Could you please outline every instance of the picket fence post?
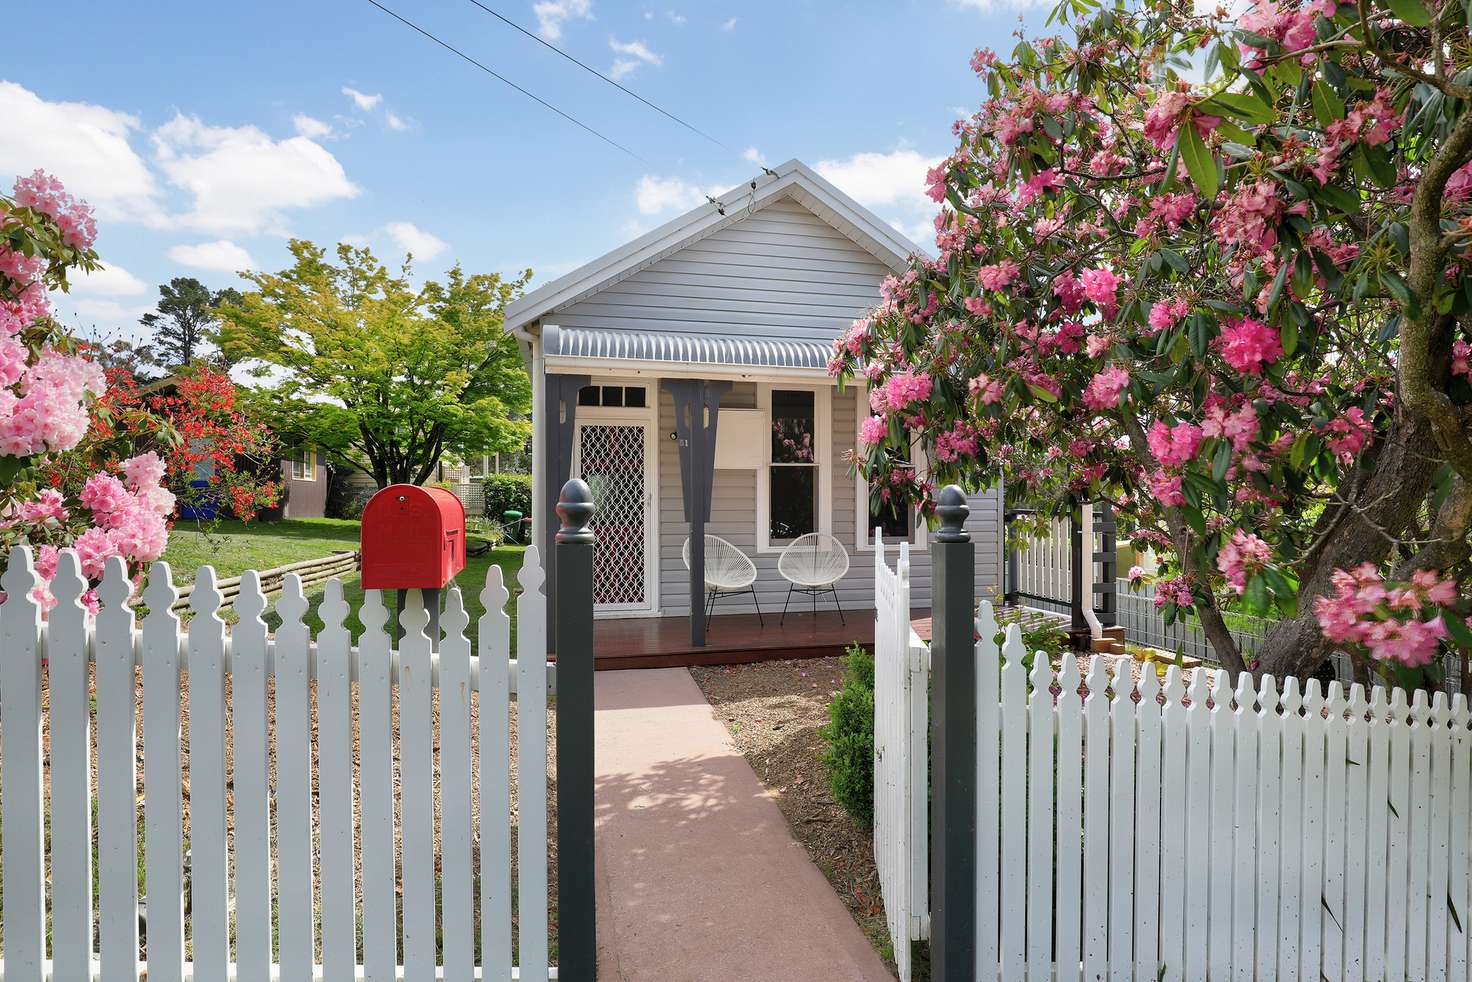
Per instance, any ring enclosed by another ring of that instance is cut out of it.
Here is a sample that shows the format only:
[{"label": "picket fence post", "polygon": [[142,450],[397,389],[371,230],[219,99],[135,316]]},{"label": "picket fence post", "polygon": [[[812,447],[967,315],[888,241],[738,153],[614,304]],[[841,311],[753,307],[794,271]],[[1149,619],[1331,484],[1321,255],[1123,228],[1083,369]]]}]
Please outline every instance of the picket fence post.
[{"label": "picket fence post", "polygon": [[594,980],[596,972],[596,919],[594,886],[593,625],[593,553],[595,536],[589,525],[595,510],[591,489],[580,479],[565,483],[556,510],[562,526],[556,536],[555,620],[557,624],[557,756],[559,880],[558,886],[559,978]]},{"label": "picket fence post", "polygon": [[969,512],[962,489],[951,484],[939,491],[937,508],[942,524],[932,548],[933,610],[932,658],[933,664],[933,782],[931,877],[932,977],[939,982],[970,980],[976,967],[976,769],[977,751],[976,654],[973,642],[975,601],[975,547],[963,526]]}]

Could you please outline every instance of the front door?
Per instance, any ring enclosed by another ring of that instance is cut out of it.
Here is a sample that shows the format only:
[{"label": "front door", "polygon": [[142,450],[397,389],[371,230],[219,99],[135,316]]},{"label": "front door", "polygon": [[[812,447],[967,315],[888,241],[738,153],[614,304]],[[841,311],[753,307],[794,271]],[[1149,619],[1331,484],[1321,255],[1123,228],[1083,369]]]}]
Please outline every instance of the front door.
[{"label": "front door", "polygon": [[590,484],[596,509],[591,526],[596,537],[594,552],[594,603],[602,611],[617,612],[650,611],[653,607],[653,566],[652,527],[653,476],[650,431],[648,422],[620,419],[602,419],[595,417],[579,421],[573,474]]}]

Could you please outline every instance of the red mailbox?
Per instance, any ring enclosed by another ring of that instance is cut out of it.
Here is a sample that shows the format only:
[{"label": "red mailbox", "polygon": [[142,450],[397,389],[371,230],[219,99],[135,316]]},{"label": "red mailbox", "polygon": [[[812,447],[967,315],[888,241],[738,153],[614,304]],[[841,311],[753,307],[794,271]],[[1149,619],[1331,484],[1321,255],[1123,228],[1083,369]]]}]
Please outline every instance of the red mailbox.
[{"label": "red mailbox", "polygon": [[396,484],[378,491],[365,507],[361,521],[362,587],[366,589],[437,589],[443,587],[466,565],[466,527],[464,506],[453,493],[443,488]]}]

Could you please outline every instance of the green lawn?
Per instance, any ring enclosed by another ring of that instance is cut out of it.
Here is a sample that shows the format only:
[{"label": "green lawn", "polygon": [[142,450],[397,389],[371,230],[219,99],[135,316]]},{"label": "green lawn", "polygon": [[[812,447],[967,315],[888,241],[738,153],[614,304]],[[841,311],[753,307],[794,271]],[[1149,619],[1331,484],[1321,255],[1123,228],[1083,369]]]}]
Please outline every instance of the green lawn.
[{"label": "green lawn", "polygon": [[[357,521],[333,519],[299,519],[276,522],[253,522],[223,521],[206,531],[183,522],[173,530],[164,559],[171,563],[176,583],[190,582],[198,565],[212,564],[220,578],[241,574],[246,569],[264,569],[357,547],[360,529]],[[466,567],[456,578],[471,620],[466,632],[473,641],[478,637],[478,621],[484,612],[480,596],[491,564],[501,567],[507,587],[514,595],[518,588],[515,579],[522,563],[523,546],[504,546],[468,560]],[[352,611],[346,623],[356,642],[363,629],[358,613],[364,593],[356,576],[344,581],[344,592]],[[323,626],[317,611],[326,586],[316,586],[308,592],[310,608],[307,620],[314,632]],[[265,619],[273,629],[279,626],[272,597]],[[510,613],[514,632],[516,617],[513,602]],[[384,598],[392,611],[393,595]],[[234,620],[233,611],[226,614],[226,620]]]}]

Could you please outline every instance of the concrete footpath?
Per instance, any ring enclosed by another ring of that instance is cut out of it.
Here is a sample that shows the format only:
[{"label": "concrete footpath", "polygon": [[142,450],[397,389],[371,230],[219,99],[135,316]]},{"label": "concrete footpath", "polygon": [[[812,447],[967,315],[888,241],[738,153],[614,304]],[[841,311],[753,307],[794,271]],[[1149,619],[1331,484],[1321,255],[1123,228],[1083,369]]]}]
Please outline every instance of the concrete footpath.
[{"label": "concrete footpath", "polygon": [[893,978],[825,879],[790,833],[784,819],[684,668],[598,672],[595,678],[596,735],[595,739],[598,950],[599,982],[886,982]]}]

